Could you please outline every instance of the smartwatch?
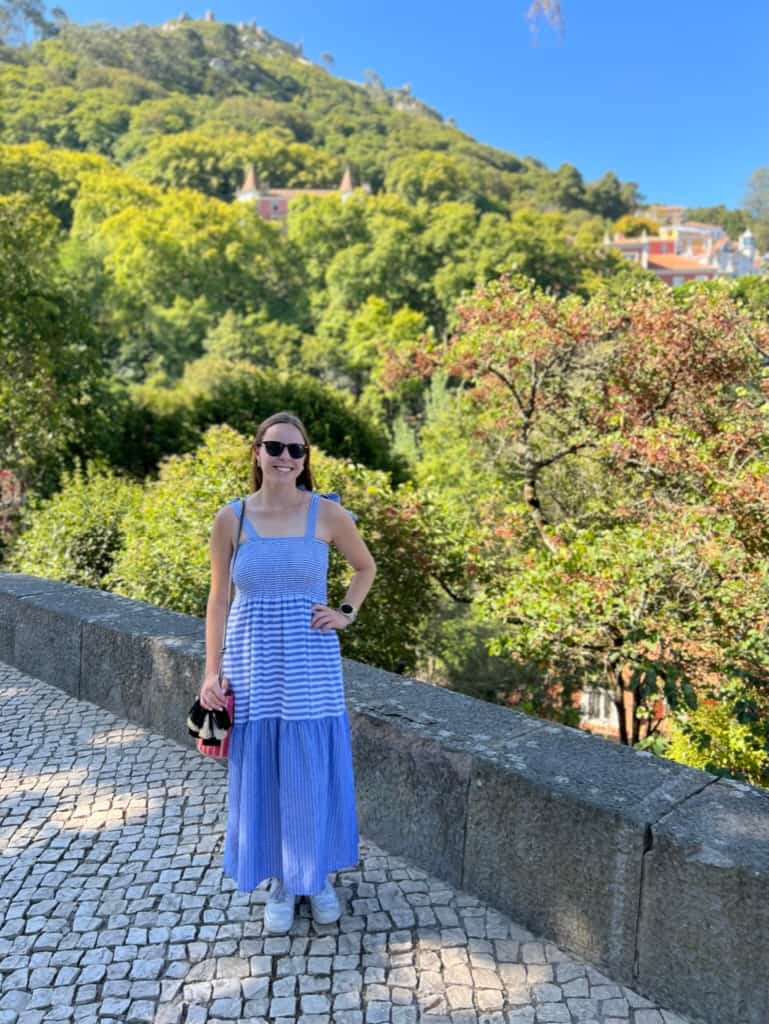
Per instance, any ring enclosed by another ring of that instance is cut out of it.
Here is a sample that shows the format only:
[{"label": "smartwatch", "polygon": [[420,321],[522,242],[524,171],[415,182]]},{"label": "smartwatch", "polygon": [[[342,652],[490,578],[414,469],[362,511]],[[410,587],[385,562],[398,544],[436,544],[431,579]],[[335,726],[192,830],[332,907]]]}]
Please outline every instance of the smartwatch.
[{"label": "smartwatch", "polygon": [[351,604],[347,603],[342,603],[339,609],[345,616],[349,618],[351,622],[355,621],[356,615],[357,613],[355,608]]}]

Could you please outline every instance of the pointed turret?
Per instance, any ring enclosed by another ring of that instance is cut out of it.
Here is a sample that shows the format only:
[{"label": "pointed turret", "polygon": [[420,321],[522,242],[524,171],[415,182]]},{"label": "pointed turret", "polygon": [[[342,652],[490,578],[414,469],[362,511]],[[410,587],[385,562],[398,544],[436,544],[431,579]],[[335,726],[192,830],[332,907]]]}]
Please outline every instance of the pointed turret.
[{"label": "pointed turret", "polygon": [[352,175],[349,164],[345,168],[345,169],[339,188],[342,197],[345,197],[354,191],[354,187]]},{"label": "pointed turret", "polygon": [[240,189],[235,192],[235,195],[238,200],[246,200],[255,199],[259,197],[262,191],[262,187],[256,177],[254,164],[252,162],[248,167],[243,183]]}]

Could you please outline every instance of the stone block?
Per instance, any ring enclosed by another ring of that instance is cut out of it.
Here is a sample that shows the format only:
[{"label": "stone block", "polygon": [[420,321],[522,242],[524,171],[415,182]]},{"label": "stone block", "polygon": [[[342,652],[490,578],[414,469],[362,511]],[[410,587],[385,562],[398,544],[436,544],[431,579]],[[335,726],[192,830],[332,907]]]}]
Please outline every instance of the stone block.
[{"label": "stone block", "polygon": [[454,884],[460,881],[465,827],[467,786],[471,762],[467,755],[446,750],[438,743],[410,730],[405,722],[393,722],[373,714],[354,712],[350,718],[351,723],[358,817],[361,831],[392,853],[412,858],[425,868]]},{"label": "stone block", "polygon": [[19,610],[20,598],[31,595],[66,588],[65,584],[28,575],[5,572],[0,572],[0,661],[11,665],[15,665],[14,639]]},{"label": "stone block", "polygon": [[59,583],[50,585],[38,592],[18,597],[14,627],[14,643],[12,664],[23,672],[59,688],[72,696],[81,697],[81,646],[83,629],[87,623],[112,621],[117,623],[128,602],[126,598],[89,588]]},{"label": "stone block", "polygon": [[533,720],[506,709],[484,704],[471,698],[344,659],[344,675],[352,732],[359,822],[364,833],[392,853],[412,858],[429,872],[458,886],[462,875],[462,854],[464,845],[468,783],[474,750],[488,737],[492,721],[498,731],[505,730],[505,737],[532,728]]},{"label": "stone block", "polygon": [[468,797],[467,837],[462,888],[510,914],[515,921],[597,965],[630,986],[633,982],[635,940],[643,858],[648,839],[649,824],[712,780],[712,776],[653,755],[636,751],[566,726],[547,724],[541,729],[512,740],[503,754],[476,757]]},{"label": "stone block", "polygon": [[81,697],[139,724],[193,748],[194,744],[186,729],[186,713],[201,686],[204,657],[204,625],[200,619],[133,601],[127,601],[118,620],[108,619],[84,623],[82,641],[82,678]]},{"label": "stone block", "polygon": [[639,973],[634,987],[685,1016],[698,1016],[715,1024],[732,1021],[742,1024],[765,1024],[769,1019],[769,791],[721,779],[675,808],[652,828],[652,844],[645,857],[639,933]]}]

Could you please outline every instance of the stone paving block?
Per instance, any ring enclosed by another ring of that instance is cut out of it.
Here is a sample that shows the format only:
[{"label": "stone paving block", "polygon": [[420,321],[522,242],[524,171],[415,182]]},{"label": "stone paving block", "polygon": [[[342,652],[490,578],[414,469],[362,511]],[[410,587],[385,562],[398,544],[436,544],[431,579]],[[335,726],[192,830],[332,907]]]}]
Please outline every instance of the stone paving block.
[{"label": "stone paving block", "polygon": [[366,1024],[383,1024],[390,1021],[391,1003],[383,1001],[372,1001],[367,1004],[365,1019]]},{"label": "stone paving block", "polygon": [[270,1002],[268,1015],[272,1018],[289,1017],[293,1017],[295,1012],[296,1000],[292,997],[281,997],[277,998],[273,998]]},{"label": "stone paving block", "polygon": [[360,990],[350,990],[335,995],[333,1000],[334,1012],[358,1009],[361,1001]]},{"label": "stone paving block", "polygon": [[535,1019],[538,1024],[571,1024],[571,1016],[567,1007],[562,1003],[544,1003],[537,1006],[535,1010]]}]

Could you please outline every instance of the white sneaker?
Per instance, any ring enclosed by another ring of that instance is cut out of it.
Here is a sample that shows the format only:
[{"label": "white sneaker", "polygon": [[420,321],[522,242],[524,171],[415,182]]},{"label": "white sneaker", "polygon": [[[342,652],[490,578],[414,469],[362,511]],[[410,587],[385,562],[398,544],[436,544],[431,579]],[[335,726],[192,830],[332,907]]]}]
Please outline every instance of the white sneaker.
[{"label": "white sneaker", "polygon": [[335,891],[327,877],[323,889],[317,894],[310,896],[312,915],[315,922],[319,924],[327,924],[335,922],[340,919],[341,913],[339,901]]},{"label": "white sneaker", "polygon": [[271,933],[284,933],[290,930],[294,921],[295,905],[295,895],[284,889],[282,881],[276,880],[265,905],[264,920],[264,928]]}]

